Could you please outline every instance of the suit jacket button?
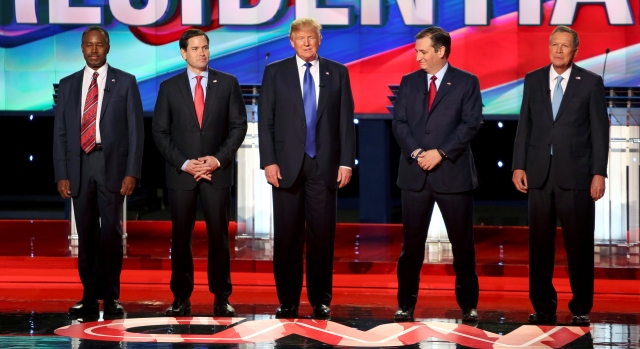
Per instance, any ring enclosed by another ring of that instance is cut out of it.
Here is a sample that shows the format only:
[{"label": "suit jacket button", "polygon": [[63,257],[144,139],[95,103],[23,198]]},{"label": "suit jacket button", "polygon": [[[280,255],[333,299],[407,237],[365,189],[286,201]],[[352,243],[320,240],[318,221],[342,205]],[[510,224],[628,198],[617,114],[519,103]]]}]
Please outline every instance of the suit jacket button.
[{"label": "suit jacket button", "polygon": [[201,134],[204,134],[204,132],[201,132]]},{"label": "suit jacket button", "polygon": [[426,131],[426,134],[429,134],[429,131]]}]

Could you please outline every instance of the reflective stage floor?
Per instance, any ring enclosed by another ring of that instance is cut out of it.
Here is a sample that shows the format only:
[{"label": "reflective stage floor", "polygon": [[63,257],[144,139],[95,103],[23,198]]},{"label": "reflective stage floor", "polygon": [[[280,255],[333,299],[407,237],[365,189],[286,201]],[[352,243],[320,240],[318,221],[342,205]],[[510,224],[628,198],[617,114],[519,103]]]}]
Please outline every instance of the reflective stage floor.
[{"label": "reflective stage floor", "polygon": [[461,324],[453,288],[454,279],[450,250],[440,243],[429,244],[423,268],[415,323],[393,324],[393,313],[396,308],[396,261],[401,249],[402,227],[398,225],[339,224],[334,265],[334,293],[332,321],[311,320],[311,309],[303,292],[299,320],[276,320],[273,315],[278,304],[273,280],[270,248],[258,248],[255,242],[235,240],[235,224],[231,224],[233,293],[230,299],[238,314],[235,319],[211,318],[213,298],[206,284],[206,234],[202,223],[197,223],[193,245],[196,271],[192,318],[164,318],[164,311],[173,299],[169,289],[170,265],[170,222],[132,222],[127,225],[126,255],[122,275],[122,302],[126,311],[125,319],[84,318],[71,320],[65,311],[80,298],[82,289],[76,270],[77,263],[68,239],[68,223],[63,221],[0,221],[0,348],[176,348],[239,347],[256,348],[332,347],[394,347],[406,345],[424,348],[516,348],[580,348],[603,347],[640,348],[640,279],[638,255],[596,255],[596,291],[591,328],[571,327],[567,306],[570,296],[563,242],[559,233],[554,284],[559,293],[558,326],[529,326],[525,321],[532,309],[528,300],[527,231],[522,227],[475,227],[475,236],[480,287],[479,322],[470,326]]}]

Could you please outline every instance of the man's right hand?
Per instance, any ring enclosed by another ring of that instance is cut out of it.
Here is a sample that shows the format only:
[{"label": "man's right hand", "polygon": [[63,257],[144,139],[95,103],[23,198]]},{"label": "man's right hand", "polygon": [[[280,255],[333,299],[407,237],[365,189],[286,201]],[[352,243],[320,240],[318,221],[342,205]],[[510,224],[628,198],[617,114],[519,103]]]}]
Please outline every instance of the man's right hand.
[{"label": "man's right hand", "polygon": [[279,179],[282,179],[280,172],[279,166],[276,164],[272,164],[274,165],[269,165],[265,167],[265,175],[268,182],[269,183],[276,187],[279,187]]},{"label": "man's right hand", "polygon": [[196,159],[191,159],[187,164],[185,171],[190,174],[194,177],[196,181],[201,181],[199,180],[203,179],[211,181],[211,174],[206,172],[206,166],[204,162]]},{"label": "man's right hand", "polygon": [[70,183],[68,179],[62,179],[64,180],[59,180],[57,183],[57,189],[60,194],[62,198],[67,199],[71,197],[70,187]]},{"label": "man's right hand", "polygon": [[517,169],[513,171],[512,180],[517,190],[523,193],[527,193],[528,188],[527,177],[526,172],[523,170]]}]

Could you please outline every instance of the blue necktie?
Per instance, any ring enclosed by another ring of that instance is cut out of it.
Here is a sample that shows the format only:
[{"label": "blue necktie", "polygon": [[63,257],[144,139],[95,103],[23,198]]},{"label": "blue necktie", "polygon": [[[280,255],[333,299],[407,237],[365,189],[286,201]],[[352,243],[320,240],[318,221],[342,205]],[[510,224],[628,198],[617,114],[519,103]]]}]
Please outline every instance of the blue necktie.
[{"label": "blue necktie", "polygon": [[303,94],[305,115],[307,128],[305,152],[313,159],[316,155],[316,144],[315,140],[316,136],[316,95],[314,79],[310,71],[311,63],[305,63],[306,69],[303,84]]},{"label": "blue necktie", "polygon": [[557,79],[557,83],[555,87],[552,102],[553,119],[555,120],[562,101],[563,96],[563,92],[561,84],[563,77],[558,75]]}]

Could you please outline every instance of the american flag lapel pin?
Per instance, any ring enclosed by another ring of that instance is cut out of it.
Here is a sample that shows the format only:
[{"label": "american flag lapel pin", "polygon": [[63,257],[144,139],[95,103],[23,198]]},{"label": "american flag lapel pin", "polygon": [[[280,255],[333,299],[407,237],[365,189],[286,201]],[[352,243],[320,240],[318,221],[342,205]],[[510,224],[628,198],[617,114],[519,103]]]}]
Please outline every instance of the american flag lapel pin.
[{"label": "american flag lapel pin", "polygon": [[582,78],[579,76],[577,76],[576,79],[579,80]]},{"label": "american flag lapel pin", "polygon": [[330,74],[327,70],[326,75],[330,75]]},{"label": "american flag lapel pin", "polygon": [[115,82],[115,79],[112,79],[112,82]]},{"label": "american flag lapel pin", "polygon": [[451,85],[451,82],[447,82],[447,85]]},{"label": "american flag lapel pin", "polygon": [[217,80],[213,80],[213,83],[217,83]]}]

